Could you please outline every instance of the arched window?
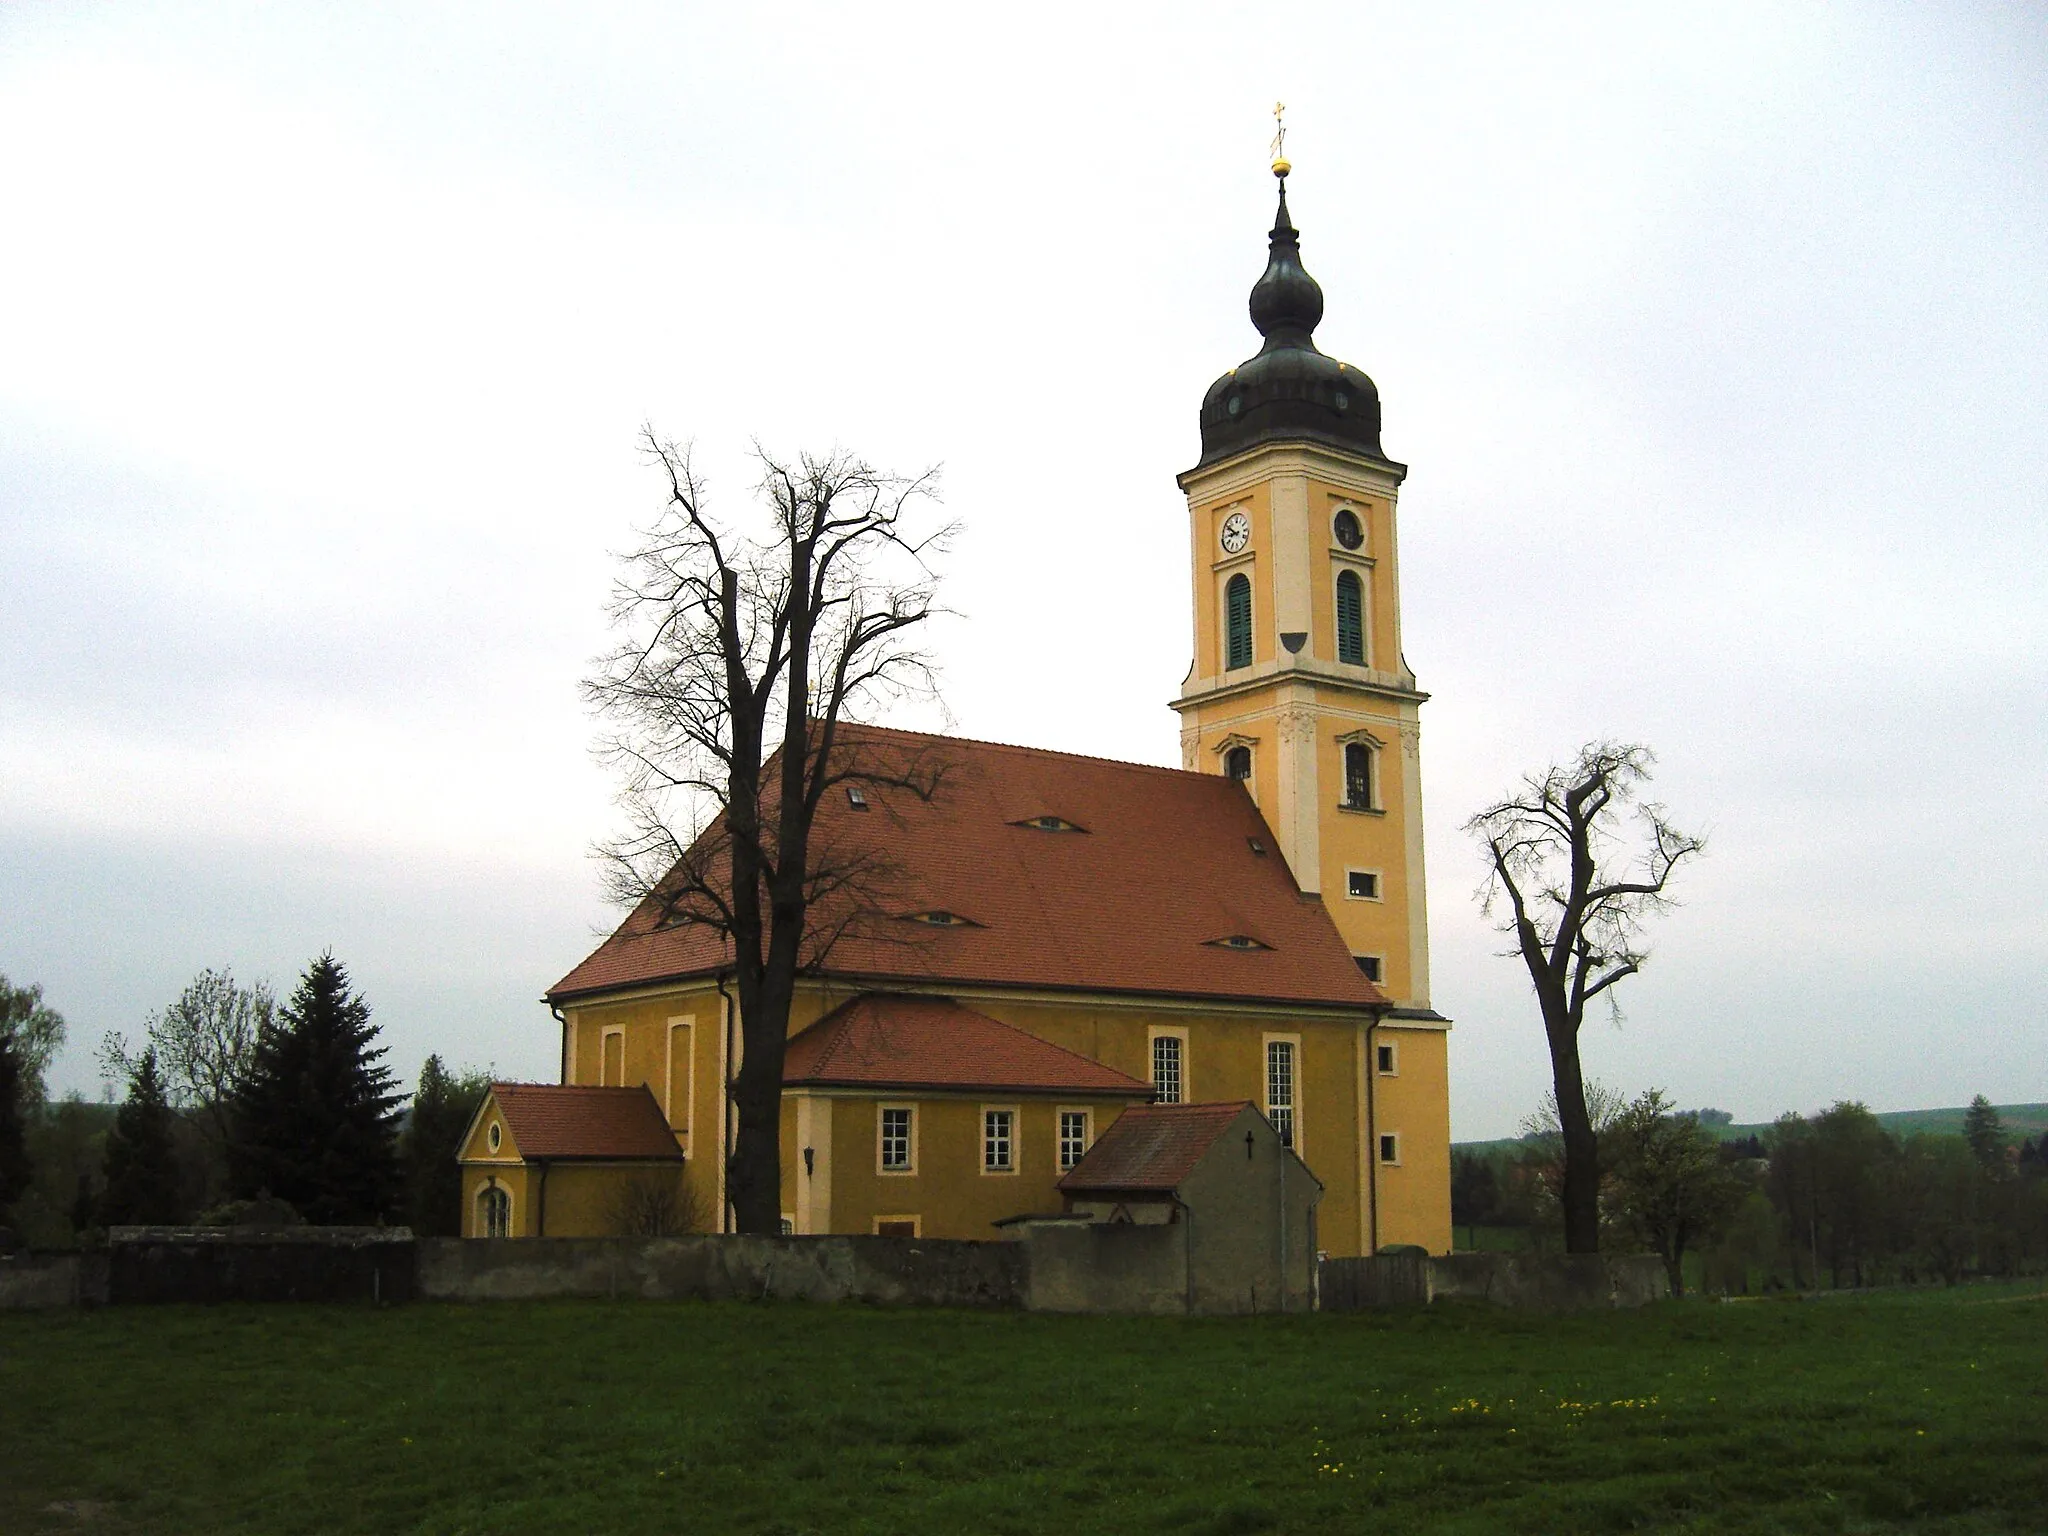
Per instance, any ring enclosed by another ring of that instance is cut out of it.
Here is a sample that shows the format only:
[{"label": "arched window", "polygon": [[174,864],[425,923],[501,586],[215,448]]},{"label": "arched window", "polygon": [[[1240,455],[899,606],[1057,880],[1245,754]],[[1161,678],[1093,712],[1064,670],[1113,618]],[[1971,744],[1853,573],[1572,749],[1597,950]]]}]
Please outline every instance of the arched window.
[{"label": "arched window", "polygon": [[1229,578],[1225,591],[1226,629],[1226,671],[1250,666],[1252,660],[1252,632],[1251,585],[1246,574],[1238,573]]},{"label": "arched window", "polygon": [[1252,753],[1248,746],[1232,746],[1224,755],[1224,772],[1227,777],[1239,781],[1248,781],[1252,773]]},{"label": "arched window", "polygon": [[490,1185],[480,1191],[478,1197],[478,1227],[482,1236],[489,1238],[506,1238],[511,1236],[511,1201],[508,1191],[496,1185]]},{"label": "arched window", "polygon": [[1336,585],[1336,627],[1338,660],[1343,663],[1363,665],[1365,661],[1362,585],[1357,574],[1348,570],[1339,574]]},{"label": "arched window", "polygon": [[1377,807],[1376,765],[1373,751],[1368,744],[1360,742],[1347,743],[1344,750],[1345,788],[1345,806],[1354,809],[1373,809]]}]

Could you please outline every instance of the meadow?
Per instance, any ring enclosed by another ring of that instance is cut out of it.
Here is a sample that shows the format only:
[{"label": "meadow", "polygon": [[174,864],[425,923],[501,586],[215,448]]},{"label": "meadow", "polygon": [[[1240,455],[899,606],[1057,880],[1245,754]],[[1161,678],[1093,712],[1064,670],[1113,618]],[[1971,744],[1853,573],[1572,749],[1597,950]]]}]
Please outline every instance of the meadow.
[{"label": "meadow", "polygon": [[1448,1305],[1359,1315],[1215,1320],[1082,1318],[769,1305],[547,1303],[480,1306],[133,1308],[0,1317],[0,1530],[126,1532],[978,1532],[1576,1532],[2037,1532],[2048,1528],[2048,1301],[2037,1282],[1793,1301],[1666,1303],[1639,1313],[1555,1318]]}]

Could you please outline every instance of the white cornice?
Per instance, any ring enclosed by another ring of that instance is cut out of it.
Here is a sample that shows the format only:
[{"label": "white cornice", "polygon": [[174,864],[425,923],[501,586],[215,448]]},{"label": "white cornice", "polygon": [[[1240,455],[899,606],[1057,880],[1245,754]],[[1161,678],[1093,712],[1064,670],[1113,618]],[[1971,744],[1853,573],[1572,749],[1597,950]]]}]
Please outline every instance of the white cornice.
[{"label": "white cornice", "polygon": [[1321,444],[1298,440],[1257,445],[1216,464],[1189,470],[1177,477],[1177,482],[1192,501],[1241,495],[1278,474],[1309,474],[1335,488],[1370,495],[1395,496],[1408,471],[1406,465],[1349,454]]}]

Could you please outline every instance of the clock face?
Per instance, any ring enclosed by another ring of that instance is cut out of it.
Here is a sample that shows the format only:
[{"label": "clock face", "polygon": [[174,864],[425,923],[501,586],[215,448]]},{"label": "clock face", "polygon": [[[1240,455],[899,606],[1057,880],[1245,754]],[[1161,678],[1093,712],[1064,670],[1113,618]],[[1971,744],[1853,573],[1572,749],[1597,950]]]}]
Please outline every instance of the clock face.
[{"label": "clock face", "polygon": [[1226,553],[1235,554],[1244,549],[1249,540],[1251,530],[1249,520],[1242,511],[1232,513],[1225,519],[1220,532],[1221,546]]}]

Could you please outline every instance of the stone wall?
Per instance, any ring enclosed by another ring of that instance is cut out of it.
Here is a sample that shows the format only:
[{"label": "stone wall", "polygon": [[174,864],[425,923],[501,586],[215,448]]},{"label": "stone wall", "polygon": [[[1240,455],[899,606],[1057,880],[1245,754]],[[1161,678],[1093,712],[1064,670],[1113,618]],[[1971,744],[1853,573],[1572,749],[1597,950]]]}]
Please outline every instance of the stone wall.
[{"label": "stone wall", "polygon": [[416,1265],[413,1236],[408,1228],[301,1227],[281,1229],[116,1227],[110,1229],[107,1252],[109,1301],[115,1304],[301,1301],[408,1302],[415,1293]]},{"label": "stone wall", "polygon": [[1027,1225],[1020,1247],[1028,1253],[1028,1283],[1023,1304],[1033,1311],[1157,1314],[1186,1313],[1190,1307],[1186,1224],[1094,1224],[1071,1222],[1046,1222]]},{"label": "stone wall", "polygon": [[1457,1298],[1530,1310],[1568,1311],[1640,1306],[1669,1296],[1668,1281],[1661,1261],[1654,1255],[1570,1255],[1523,1253],[1466,1253],[1438,1256],[1407,1254],[1324,1261],[1321,1267],[1321,1307],[1329,1312]]},{"label": "stone wall", "polygon": [[1018,1244],[858,1236],[780,1237],[694,1235],[669,1238],[584,1238],[495,1240],[425,1239],[418,1244],[419,1295],[427,1299],[467,1301],[580,1297],[694,1300],[765,1299],[998,1308],[1022,1305],[1026,1276],[1026,1253]]},{"label": "stone wall", "polygon": [[107,1267],[105,1255],[97,1253],[24,1251],[0,1255],[0,1310],[52,1308],[101,1303],[106,1300]]}]

